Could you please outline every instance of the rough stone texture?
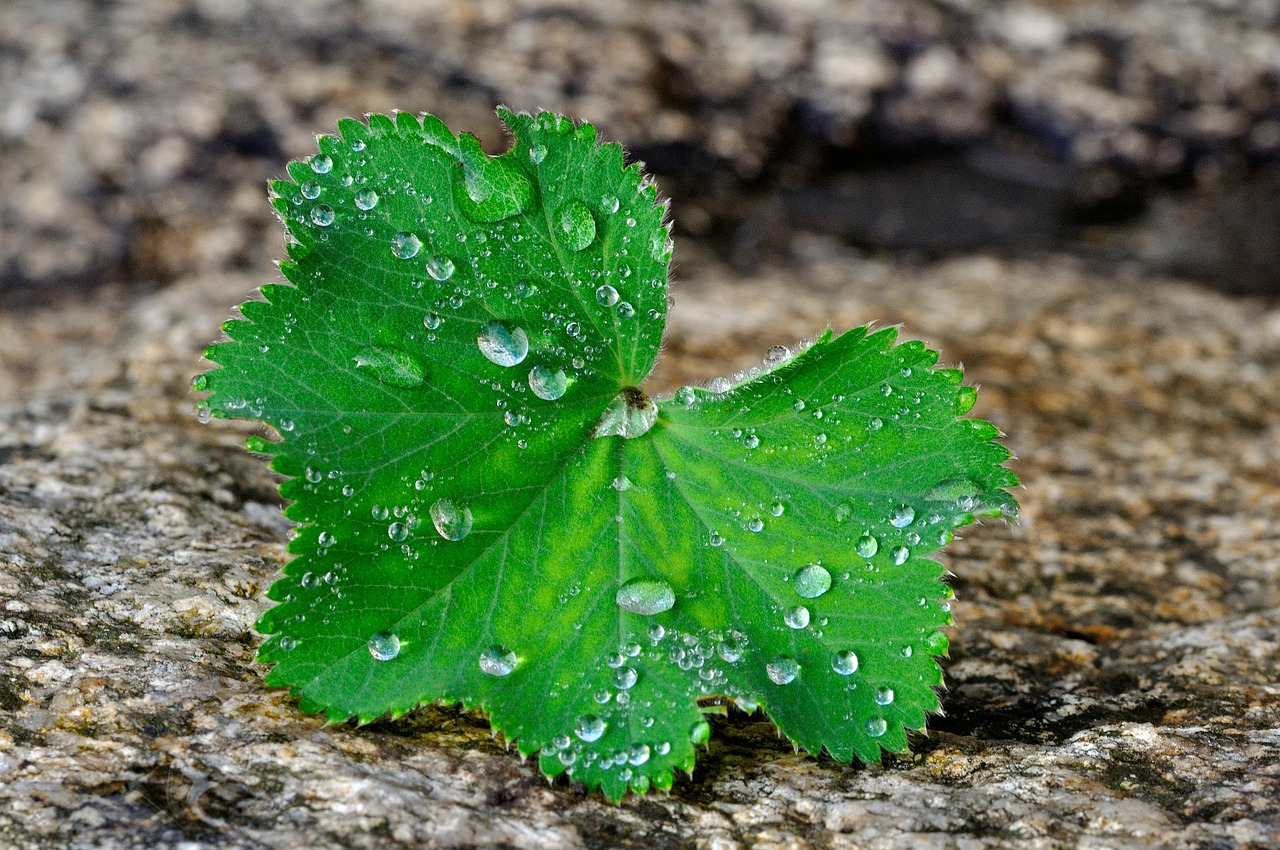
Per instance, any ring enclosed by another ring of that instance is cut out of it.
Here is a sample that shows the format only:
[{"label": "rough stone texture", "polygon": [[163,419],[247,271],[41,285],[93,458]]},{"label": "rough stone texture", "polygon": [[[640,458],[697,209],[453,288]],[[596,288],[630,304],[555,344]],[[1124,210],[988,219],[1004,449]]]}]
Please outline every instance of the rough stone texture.
[{"label": "rough stone texture", "polygon": [[232,274],[184,279],[141,300],[101,289],[73,304],[0,312],[0,848],[155,848],[482,847],[809,848],[1267,848],[1280,842],[1280,311],[1275,303],[1226,299],[1174,281],[1095,274],[1065,258],[1014,262],[978,257],[910,268],[862,258],[821,239],[808,239],[794,265],[745,279],[686,249],[667,352],[655,380],[665,387],[754,365],[767,345],[875,319],[927,339],[983,386],[976,412],[1007,429],[1024,482],[1022,522],[976,528],[947,550],[959,599],[944,715],[907,755],[870,768],[794,753],[759,716],[720,718],[695,775],[672,790],[612,805],[563,783],[552,786],[490,736],[482,719],[449,707],[428,707],[396,723],[328,727],[262,684],[251,625],[280,566],[286,533],[270,472],[238,447],[251,425],[196,423],[186,388],[205,342],[258,278]]},{"label": "rough stone texture", "polygon": [[[0,291],[39,291],[71,283],[170,281],[195,269],[261,268],[271,219],[259,201],[263,182],[312,149],[312,134],[331,130],[339,117],[393,109],[428,110],[501,146],[494,102],[588,117],[662,171],[681,175],[686,194],[713,193],[727,182],[730,197],[682,216],[680,226],[697,233],[737,202],[733,192],[743,180],[802,181],[821,173],[823,151],[840,155],[871,145],[961,144],[983,139],[997,148],[982,166],[1015,183],[1063,182],[1084,203],[1113,198],[1127,183],[1189,174],[1210,181],[1280,156],[1280,0],[863,0],[836,3],[817,0],[650,0],[646,2],[538,0],[372,0],[364,4],[325,0],[130,0],[8,0],[0,17],[0,149]],[[1258,219],[1255,203],[1238,220]]]}]

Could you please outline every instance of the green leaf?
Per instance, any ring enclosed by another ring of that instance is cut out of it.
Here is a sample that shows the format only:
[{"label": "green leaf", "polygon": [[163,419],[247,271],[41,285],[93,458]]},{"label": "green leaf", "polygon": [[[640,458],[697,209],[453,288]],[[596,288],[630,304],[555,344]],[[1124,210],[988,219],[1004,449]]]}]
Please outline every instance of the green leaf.
[{"label": "green leaf", "polygon": [[993,426],[960,418],[975,400],[958,371],[933,369],[937,355],[915,341],[894,346],[895,330],[826,332],[799,354],[775,348],[767,364],[734,387],[722,380],[655,402],[639,387],[657,357],[665,318],[669,235],[654,187],[587,123],[501,112],[515,143],[496,159],[428,115],[340,122],[341,137],[321,136],[318,154],[272,186],[274,204],[289,232],[288,285],[265,286],[206,356],[220,366],[196,379],[211,416],[256,418],[277,430],[279,442],[251,441],[251,450],[273,454],[298,531],[284,575],[268,593],[278,604],[260,619],[269,684],[292,688],[304,710],[365,722],[437,699],[477,706],[550,776],[563,772],[616,800],[629,789],[670,788],[676,770],[691,770],[715,695],[765,709],[785,734],[810,751],[877,762],[883,749],[900,751],[938,703],[950,594],[942,566],[927,557],[976,515],[1013,514],[1012,476]]}]

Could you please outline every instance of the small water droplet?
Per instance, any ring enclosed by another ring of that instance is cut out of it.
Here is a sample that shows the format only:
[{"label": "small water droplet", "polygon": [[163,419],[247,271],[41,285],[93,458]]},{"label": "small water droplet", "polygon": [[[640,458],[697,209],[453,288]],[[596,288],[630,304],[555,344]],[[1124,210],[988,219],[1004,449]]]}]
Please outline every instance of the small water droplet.
[{"label": "small water droplet", "polygon": [[766,672],[770,680],[779,685],[787,685],[796,679],[800,670],[800,664],[793,658],[786,655],[779,655],[766,664]]},{"label": "small water droplet", "polygon": [[595,293],[597,301],[603,306],[610,307],[614,306],[619,300],[619,295],[616,289],[612,285],[605,284],[598,287]]},{"label": "small water droplet", "polygon": [[315,225],[324,227],[332,224],[335,219],[335,214],[333,208],[325,204],[317,204],[311,209],[310,218]]},{"label": "small water droplet", "polygon": [[636,684],[638,677],[637,671],[633,668],[628,666],[619,668],[614,671],[612,678],[613,685],[620,690],[627,690]]},{"label": "small water droplet", "polygon": [[400,232],[391,237],[391,250],[394,256],[401,259],[410,259],[416,256],[421,249],[422,244],[420,239],[414,234],[406,232]]},{"label": "small water droplet", "polygon": [[619,208],[619,201],[617,197],[611,194],[604,194],[601,199],[601,209],[607,214],[611,215],[617,212]]},{"label": "small water droplet", "polygon": [[378,521],[383,521],[387,519],[389,515],[388,509],[384,506],[376,504],[371,507],[371,514],[374,519]]},{"label": "small water droplet", "polygon": [[873,418],[868,422],[868,430],[873,431],[879,431],[883,426],[883,422],[879,417]]},{"label": "small water droplet", "polygon": [[333,546],[336,542],[336,537],[331,533],[327,531],[321,531],[318,536],[317,540],[318,544],[321,548],[327,548]]},{"label": "small water droplet", "polygon": [[528,382],[533,393],[538,397],[545,400],[552,401],[559,399],[566,393],[568,383],[566,375],[563,369],[553,369],[544,365],[536,365],[529,371]]},{"label": "small water droplet", "polygon": [[901,657],[906,658],[912,657],[913,653],[913,647],[910,645],[905,645],[901,648],[900,653]]},{"label": "small water droplet", "polygon": [[624,301],[617,304],[617,311],[620,318],[627,319],[634,317],[635,313],[634,307],[628,302]]},{"label": "small water droplet", "polygon": [[366,188],[358,191],[354,197],[354,204],[361,210],[368,211],[376,207],[379,201],[379,196],[376,191],[370,188]]},{"label": "small water droplet", "polygon": [[748,449],[755,449],[760,445],[760,441],[757,435],[753,434],[748,434],[743,441],[743,445]]},{"label": "small water droplet", "polygon": [[719,547],[723,545],[724,541],[723,537],[714,531],[710,531],[708,541],[710,546],[715,547]]},{"label": "small water droplet", "polygon": [[889,516],[889,521],[894,527],[903,528],[911,524],[914,520],[916,515],[914,510],[911,506],[904,504],[900,504],[891,510]]},{"label": "small water droplet", "polygon": [[828,570],[819,564],[814,563],[801,568],[794,574],[793,586],[797,594],[805,598],[817,598],[826,593],[831,587],[832,579]]},{"label": "small water droplet", "polygon": [[622,585],[617,592],[615,598],[616,604],[622,609],[635,614],[650,616],[670,610],[675,605],[675,594],[670,584],[660,579],[647,579],[642,578],[629,581]]},{"label": "small water droplet", "polygon": [[287,635],[281,637],[277,643],[281,651],[288,652],[293,651],[297,645],[297,640]]},{"label": "small water droplet", "polygon": [[874,700],[877,705],[883,706],[887,706],[893,703],[895,696],[894,691],[890,688],[886,687],[876,688],[874,695]]},{"label": "small water droplet", "polygon": [[722,376],[718,376],[711,381],[709,385],[710,391],[719,394],[728,393],[732,388],[732,382],[727,378]]},{"label": "small water droplet", "polygon": [[367,648],[372,657],[380,661],[388,661],[394,659],[399,654],[401,647],[400,639],[394,634],[386,632],[377,632],[367,640]]},{"label": "small water droplet", "polygon": [[868,533],[865,534],[856,541],[854,547],[858,556],[864,558],[871,558],[876,554],[879,548],[879,543],[875,537]]},{"label": "small water droplet", "polygon": [[535,144],[530,150],[530,159],[535,164],[540,164],[544,161],[547,154],[547,147],[542,144]]},{"label": "small water droplet", "polygon": [[473,526],[473,517],[470,508],[464,505],[459,505],[451,499],[443,498],[437,500],[431,505],[429,512],[436,530],[442,538],[452,541],[460,541],[469,535]]},{"label": "small water droplet", "polygon": [[517,656],[511,649],[499,644],[494,644],[485,649],[479,656],[478,663],[481,670],[486,674],[499,677],[509,675],[515,668],[517,664]]},{"label": "small water droplet", "polygon": [[768,349],[765,356],[765,363],[771,366],[782,362],[791,356],[790,350],[786,346],[776,345]]},{"label": "small water droplet", "polygon": [[806,407],[806,402],[802,399],[796,399],[792,404],[792,409],[797,412],[802,412]]},{"label": "small water droplet", "polygon": [[423,324],[429,330],[436,330],[440,327],[442,320],[439,314],[433,311],[429,313],[424,317]]},{"label": "small water droplet", "polygon": [[611,485],[617,492],[624,492],[632,489],[632,482],[624,475],[617,476],[612,480]]},{"label": "small water droplet", "polygon": [[832,667],[835,672],[841,675],[847,676],[853,674],[858,669],[859,661],[856,653],[851,650],[844,650],[834,654],[832,661]]},{"label": "small water droplet", "polygon": [[434,280],[441,282],[449,280],[455,272],[455,264],[451,259],[441,256],[437,256],[428,259],[425,265],[426,271]]},{"label": "small water droplet", "polygon": [[524,330],[519,327],[511,328],[499,322],[492,321],[485,324],[480,330],[477,340],[480,350],[488,360],[500,366],[509,367],[521,363],[527,355],[529,348],[528,338]]},{"label": "small water droplet", "polygon": [[884,735],[887,730],[887,723],[885,719],[880,717],[876,717],[868,720],[866,724],[867,734],[873,738],[878,738]]},{"label": "small water droplet", "polygon": [[402,542],[408,538],[409,530],[406,524],[399,522],[394,522],[389,525],[387,533],[391,540],[398,542]]},{"label": "small water droplet", "polygon": [[563,242],[569,250],[577,252],[585,249],[595,240],[597,232],[596,223],[589,209],[582,201],[574,199],[567,202],[560,210],[559,221],[563,237]]},{"label": "small water droplet", "polygon": [[593,715],[583,715],[576,718],[574,731],[578,738],[588,743],[597,741],[602,737],[607,727],[606,722]]},{"label": "small water droplet", "polygon": [[804,606],[798,606],[788,610],[784,615],[783,619],[785,624],[793,629],[802,629],[808,627],[810,620],[810,611]]},{"label": "small water droplet", "polygon": [[659,642],[665,637],[666,631],[662,625],[656,623],[651,625],[650,625],[647,631],[649,638],[655,643]]},{"label": "small water droplet", "polygon": [[764,524],[761,518],[758,517],[754,517],[749,520],[747,526],[750,531],[754,533],[757,533],[763,530]]},{"label": "small water droplet", "polygon": [[774,517],[781,517],[785,512],[786,508],[784,504],[780,502],[778,502],[771,507],[770,512]]},{"label": "small water droplet", "polygon": [[929,655],[944,655],[948,653],[949,647],[949,639],[947,635],[940,631],[935,631],[928,636],[925,641],[925,649]]}]

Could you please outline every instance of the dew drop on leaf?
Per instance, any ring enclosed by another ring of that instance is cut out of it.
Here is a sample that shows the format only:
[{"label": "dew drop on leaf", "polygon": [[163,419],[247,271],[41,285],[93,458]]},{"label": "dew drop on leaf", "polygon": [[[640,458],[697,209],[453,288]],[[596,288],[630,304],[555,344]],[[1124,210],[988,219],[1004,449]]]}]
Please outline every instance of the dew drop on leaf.
[{"label": "dew drop on leaf", "polygon": [[644,764],[649,760],[651,752],[650,748],[647,744],[641,743],[635,743],[629,748],[627,754],[628,763],[634,766],[639,766]]},{"label": "dew drop on leaf", "polygon": [[925,640],[925,648],[929,655],[945,655],[949,649],[949,639],[947,635],[940,631],[935,631],[928,636]]},{"label": "dew drop on leaf", "polygon": [[818,598],[827,592],[831,586],[833,580],[828,570],[819,564],[808,564],[796,572],[793,579],[793,586],[797,594],[805,598]]},{"label": "dew drop on leaf", "polygon": [[625,611],[636,614],[650,616],[670,610],[675,605],[675,594],[670,584],[660,579],[639,578],[628,581],[619,588],[615,597],[616,604]]},{"label": "dew drop on leaf", "polygon": [[391,250],[394,256],[401,259],[410,259],[416,256],[421,249],[422,244],[420,239],[414,234],[406,232],[400,232],[391,237]]},{"label": "dew drop on leaf", "polygon": [[439,314],[433,311],[426,314],[423,321],[424,326],[429,330],[435,331],[440,327],[442,320]]},{"label": "dew drop on leaf", "polygon": [[499,677],[506,676],[513,672],[517,664],[517,657],[514,651],[505,646],[499,644],[495,644],[488,647],[480,654],[478,662],[480,669],[488,675]]},{"label": "dew drop on leaf", "polygon": [[853,674],[858,669],[859,661],[856,653],[851,650],[844,650],[836,653],[832,659],[832,667],[835,672],[841,675],[846,676]]},{"label": "dew drop on leaf", "polygon": [[692,405],[696,400],[696,392],[693,387],[685,385],[679,388],[675,393],[674,399],[681,405]]},{"label": "dew drop on leaf", "polygon": [[367,646],[370,655],[378,661],[389,661],[398,656],[401,648],[400,639],[394,634],[386,632],[377,632],[368,639]]},{"label": "dew drop on leaf", "polygon": [[790,609],[785,613],[783,618],[786,625],[793,629],[802,629],[808,627],[810,620],[810,611],[804,606],[797,606]]},{"label": "dew drop on leaf", "polygon": [[578,738],[589,743],[599,740],[607,728],[606,722],[594,715],[580,715],[576,720],[574,731]]},{"label": "dew drop on leaf", "polygon": [[876,554],[879,548],[879,544],[876,538],[869,533],[866,533],[857,540],[854,545],[855,552],[859,557],[866,558],[871,558]]},{"label": "dew drop on leaf", "polygon": [[311,209],[310,218],[315,225],[324,227],[333,223],[335,219],[335,214],[333,208],[325,204],[318,204]]},{"label": "dew drop on leaf", "polygon": [[620,690],[627,690],[634,686],[638,679],[637,671],[631,667],[620,667],[614,671],[612,678],[613,685]]},{"label": "dew drop on leaf", "polygon": [[910,505],[902,504],[893,508],[890,513],[889,518],[890,523],[895,527],[900,528],[904,528],[912,523],[915,518],[915,511]]},{"label": "dew drop on leaf", "polygon": [[321,154],[312,157],[310,161],[310,165],[313,171],[318,174],[325,174],[331,172],[333,165],[333,161],[329,156]]},{"label": "dew drop on leaf", "polygon": [[883,706],[887,706],[893,703],[895,696],[893,689],[886,687],[881,687],[876,689],[874,696],[874,700],[877,705]]},{"label": "dew drop on leaf", "polygon": [[436,530],[442,538],[452,541],[460,541],[469,535],[473,526],[473,517],[470,508],[464,505],[459,505],[449,498],[442,498],[437,500],[431,505],[429,512]]},{"label": "dew drop on leaf", "polygon": [[361,210],[368,211],[376,207],[379,201],[379,195],[375,190],[368,188],[359,190],[355,195],[354,200],[355,205]]},{"label": "dew drop on leaf", "polygon": [[567,389],[567,378],[563,369],[553,369],[544,365],[536,365],[529,371],[528,382],[533,394],[544,400],[553,401],[562,397]]},{"label": "dew drop on leaf", "polygon": [[354,361],[358,369],[371,375],[383,383],[400,388],[410,388],[418,386],[423,382],[425,375],[424,367],[417,359],[405,352],[393,349],[377,347],[370,347],[362,350],[354,356]]},{"label": "dew drop on leaf", "polygon": [[891,549],[891,557],[893,564],[899,566],[905,563],[910,558],[910,551],[908,547],[904,546],[898,546]]},{"label": "dew drop on leaf", "polygon": [[596,300],[603,306],[610,307],[616,304],[619,299],[619,295],[616,289],[612,285],[605,284],[598,287],[595,292]]},{"label": "dew drop on leaf", "polygon": [[574,199],[567,202],[560,210],[559,221],[563,236],[563,242],[569,250],[577,252],[585,249],[595,240],[597,231],[596,224],[591,212],[582,201]]},{"label": "dew drop on leaf", "polygon": [[455,265],[451,259],[441,256],[437,256],[428,259],[425,265],[426,271],[434,280],[441,282],[447,281],[453,276],[455,269]]},{"label": "dew drop on leaf", "polygon": [[514,366],[522,362],[528,354],[529,346],[527,335],[521,327],[510,328],[501,322],[490,321],[481,328],[477,337],[478,348],[486,358],[499,366],[508,367]]},{"label": "dew drop on leaf", "polygon": [[766,672],[770,680],[779,685],[787,685],[796,679],[799,673],[800,665],[794,658],[786,655],[779,655],[766,664]]},{"label": "dew drop on leaf", "polygon": [[611,194],[604,194],[601,199],[601,208],[604,213],[611,215],[617,212],[619,208],[619,201],[617,197]]},{"label": "dew drop on leaf", "polygon": [[388,527],[387,533],[389,538],[396,542],[403,542],[408,538],[409,530],[406,524],[399,522],[393,522]]},{"label": "dew drop on leaf", "polygon": [[872,717],[866,723],[867,735],[873,738],[878,738],[884,735],[887,730],[887,723],[885,719],[881,717]]}]

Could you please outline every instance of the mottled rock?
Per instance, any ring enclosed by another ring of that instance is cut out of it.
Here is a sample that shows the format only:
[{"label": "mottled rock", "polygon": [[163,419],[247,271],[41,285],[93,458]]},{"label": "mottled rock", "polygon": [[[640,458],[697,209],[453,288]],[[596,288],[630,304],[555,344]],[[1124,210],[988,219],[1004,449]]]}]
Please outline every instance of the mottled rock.
[{"label": "mottled rock", "polygon": [[1268,848],[1280,841],[1280,308],[1266,302],[1228,299],[1175,281],[1098,274],[1064,259],[1012,262],[982,257],[911,267],[863,258],[815,238],[789,268],[766,268],[748,280],[686,250],[666,354],[654,381],[665,389],[756,365],[769,345],[874,319],[926,339],[982,386],[977,412],[1007,430],[1024,484],[1022,521],[974,528],[946,551],[959,598],[942,715],[905,755],[871,768],[795,753],[759,715],[721,717],[695,774],[671,791],[610,805],[565,783],[550,784],[490,735],[484,719],[451,707],[426,707],[397,722],[332,726],[300,713],[285,693],[263,689],[251,626],[281,565],[287,534],[271,472],[238,446],[255,425],[196,423],[187,386],[203,346],[255,280],[236,274],[190,278],[136,301],[104,289],[66,305],[0,313],[0,846],[161,848],[472,847]]}]

